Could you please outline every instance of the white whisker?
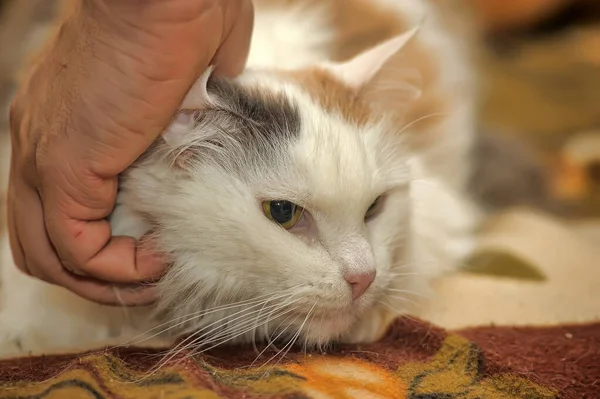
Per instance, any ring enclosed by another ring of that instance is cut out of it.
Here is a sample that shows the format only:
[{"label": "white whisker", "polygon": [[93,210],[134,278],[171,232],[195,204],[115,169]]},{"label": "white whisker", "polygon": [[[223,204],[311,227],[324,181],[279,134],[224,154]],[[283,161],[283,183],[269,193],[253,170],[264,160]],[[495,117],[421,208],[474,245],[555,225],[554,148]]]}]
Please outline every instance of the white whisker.
[{"label": "white whisker", "polygon": [[417,305],[417,303],[413,300],[412,299],[401,296],[397,296],[386,294],[384,293],[383,295],[389,300],[399,300],[405,302],[407,302],[413,305]]},{"label": "white whisker", "polygon": [[402,133],[419,122],[433,117],[440,116],[446,116],[449,114],[445,113],[431,113],[418,118],[414,120],[407,124],[399,130],[396,134],[400,134]]},{"label": "white whisker", "polygon": [[424,298],[429,298],[427,295],[413,291],[400,289],[391,288],[387,288],[387,292],[388,291],[400,293],[406,293],[406,294],[418,296]]},{"label": "white whisker", "polygon": [[[164,358],[144,376],[142,378],[147,378],[158,371],[181,353],[193,346],[202,338],[202,336],[194,338],[194,339],[175,351],[182,343],[178,344],[171,352],[176,351],[168,355]],[[229,336],[210,346],[199,351],[193,351],[188,355],[183,358],[184,359],[194,355],[200,354],[215,348],[243,334],[252,330],[254,326],[251,327],[238,333],[237,335]],[[273,319],[294,311],[297,307],[283,311],[272,318]],[[185,339],[183,342],[188,341],[190,337],[195,336],[193,335]],[[267,323],[272,319],[270,319],[261,324]]]},{"label": "white whisker", "polygon": [[[295,316],[293,320],[273,339],[271,340],[269,336],[269,340],[271,344],[273,342],[271,341],[275,341],[281,337],[293,323],[296,320],[298,316]],[[250,366],[251,368],[256,362],[266,351],[268,349],[272,346],[270,344],[264,348],[257,356]],[[285,319],[285,320],[289,320],[289,316]],[[279,351],[276,347],[275,349]],[[280,323],[280,325],[282,324],[284,323]]]},{"label": "white whisker", "polygon": [[[260,296],[256,298],[219,306],[207,309],[200,310],[189,314],[172,319],[148,330],[126,341],[119,346],[123,346],[137,344],[147,341],[181,325],[183,325],[191,321],[220,311],[224,311],[241,306],[253,304],[260,304],[264,302],[266,303],[271,300],[278,299],[288,295],[288,292],[283,292],[280,296],[273,297],[273,294],[268,294]],[[186,319],[178,323],[162,330],[148,337],[144,337],[145,335],[162,327],[182,319]],[[263,299],[270,297],[272,297],[266,301]]]},{"label": "white whisker", "polygon": [[[220,328],[221,328],[224,320],[231,322],[247,316],[256,312],[256,311],[247,313],[248,309],[242,309],[242,310],[234,313],[211,323],[205,326],[194,333],[187,337],[172,348],[162,361],[156,366],[156,370],[158,370],[179,354]],[[269,309],[283,306],[280,304],[273,304],[267,308]],[[242,315],[230,320],[231,317],[241,314],[242,313]],[[253,305],[250,309],[262,304],[261,302],[257,305]],[[292,294],[286,301],[293,297]],[[212,327],[209,331],[205,329]],[[264,308],[262,308],[257,311],[261,311]]]},{"label": "white whisker", "polygon": [[[227,323],[231,323],[249,316],[254,314],[258,312],[259,315],[265,309],[264,305],[262,308],[248,313],[245,313],[233,319],[229,318],[239,313],[246,312],[248,308],[234,314],[228,316],[222,319],[212,323],[201,330],[200,331],[204,330],[212,325],[219,324],[225,319]],[[283,303],[278,303],[267,306],[266,309],[270,310],[273,309],[273,313],[283,308],[288,305],[293,304],[296,300],[290,303],[286,303],[294,297],[294,295],[290,295]],[[222,326],[218,325],[207,332],[205,332],[199,339],[205,338],[212,333]],[[253,320],[249,320],[244,323],[253,322]],[[206,342],[210,342],[210,338],[209,340]]]},{"label": "white whisker", "polygon": [[[206,352],[219,346],[226,342],[253,330],[254,326],[250,327],[240,331],[239,328],[235,335],[230,334],[224,338],[222,338],[219,342],[215,343],[211,346],[203,349],[201,351],[197,351],[193,352],[194,355]],[[278,318],[294,311],[301,306],[296,306],[298,307],[288,309],[273,316],[261,323],[263,325],[269,322]]]},{"label": "white whisker", "polygon": [[285,351],[280,359],[280,360],[285,357],[291,348],[298,338],[305,324],[319,301],[316,301],[307,314],[303,322],[298,329],[296,333],[284,347],[266,362],[258,368],[262,368],[281,353],[281,351]]}]

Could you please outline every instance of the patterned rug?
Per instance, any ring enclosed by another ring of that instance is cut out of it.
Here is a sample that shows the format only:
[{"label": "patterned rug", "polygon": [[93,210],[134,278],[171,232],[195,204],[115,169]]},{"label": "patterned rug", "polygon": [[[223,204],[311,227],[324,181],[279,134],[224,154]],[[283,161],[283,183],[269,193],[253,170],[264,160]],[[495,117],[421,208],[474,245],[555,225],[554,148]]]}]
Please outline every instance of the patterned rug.
[{"label": "patterned rug", "polygon": [[290,353],[283,359],[267,361],[275,354],[275,349],[256,360],[257,352],[251,348],[226,348],[203,355],[183,354],[155,372],[149,373],[160,359],[160,351],[129,348],[76,355],[16,359],[0,362],[0,399],[108,398],[207,399],[226,398],[363,399],[475,399],[600,398],[600,324],[543,328],[507,328],[491,327],[449,332],[419,321],[399,319],[381,342],[370,345],[334,348],[327,354]]}]

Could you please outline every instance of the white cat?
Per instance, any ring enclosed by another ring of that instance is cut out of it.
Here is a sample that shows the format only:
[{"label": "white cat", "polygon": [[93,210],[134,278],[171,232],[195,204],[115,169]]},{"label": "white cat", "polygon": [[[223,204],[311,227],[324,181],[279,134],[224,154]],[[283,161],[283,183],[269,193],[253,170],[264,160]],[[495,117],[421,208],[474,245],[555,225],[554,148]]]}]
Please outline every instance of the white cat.
[{"label": "white cat", "polygon": [[[474,84],[460,36],[451,33],[437,6],[424,0],[379,1],[351,0],[305,1],[287,2],[257,1],[255,31],[247,70],[235,80],[212,79],[208,70],[192,89],[181,108],[193,111],[180,113],[163,135],[139,161],[124,173],[117,206],[111,218],[113,234],[139,237],[152,228],[160,248],[172,258],[173,266],[158,285],[161,301],[151,308],[120,309],[95,305],[65,290],[25,276],[11,264],[6,238],[1,262],[2,294],[0,317],[0,354],[4,356],[91,347],[115,338],[123,341],[150,330],[171,339],[192,332],[189,342],[208,347],[228,343],[283,338],[318,345],[335,340],[366,342],[378,339],[392,319],[405,311],[411,292],[422,293],[431,278],[456,267],[473,246],[472,232],[478,222],[478,213],[464,191],[471,171],[470,154],[474,130]],[[361,21],[357,26],[347,22],[354,18]],[[360,24],[364,31],[349,32]]]}]

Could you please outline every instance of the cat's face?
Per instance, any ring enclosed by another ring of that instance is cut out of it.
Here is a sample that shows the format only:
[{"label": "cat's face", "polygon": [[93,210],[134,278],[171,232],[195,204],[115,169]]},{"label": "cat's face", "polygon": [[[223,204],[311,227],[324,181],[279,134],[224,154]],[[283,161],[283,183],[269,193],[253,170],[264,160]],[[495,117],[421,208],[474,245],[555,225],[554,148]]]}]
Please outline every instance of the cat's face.
[{"label": "cat's face", "polygon": [[199,105],[179,115],[160,141],[123,179],[122,199],[148,218],[154,227],[158,246],[169,254],[174,264],[161,283],[162,295],[161,309],[178,323],[177,332],[192,331],[195,338],[210,343],[274,338],[296,334],[306,342],[323,343],[349,333],[355,323],[369,310],[389,304],[390,286],[398,287],[402,277],[410,210],[408,156],[397,128],[360,97],[360,93],[333,72],[319,69],[291,72],[249,71],[234,81],[201,79],[186,101]]}]

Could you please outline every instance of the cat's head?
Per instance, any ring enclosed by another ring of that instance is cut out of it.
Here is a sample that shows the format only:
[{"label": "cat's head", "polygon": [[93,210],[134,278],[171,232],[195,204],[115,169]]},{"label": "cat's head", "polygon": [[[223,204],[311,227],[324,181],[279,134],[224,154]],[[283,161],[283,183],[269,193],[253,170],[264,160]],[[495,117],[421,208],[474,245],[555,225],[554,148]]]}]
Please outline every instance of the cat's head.
[{"label": "cat's head", "polygon": [[417,70],[397,67],[404,47],[412,39],[413,31],[384,43],[344,63],[323,65],[296,71],[247,71],[235,80],[211,79],[209,70],[190,91],[177,117],[153,148],[123,177],[123,203],[148,217],[160,248],[169,255],[174,263],[160,284],[162,295],[159,307],[181,326],[174,331],[196,331],[195,337],[211,343],[294,335],[298,331],[303,342],[323,343],[351,333],[354,325],[372,309],[386,307],[397,294],[389,291],[392,285],[397,292],[410,277],[405,262],[410,226],[410,151],[401,131],[410,120],[403,121],[403,107],[420,96]]}]

